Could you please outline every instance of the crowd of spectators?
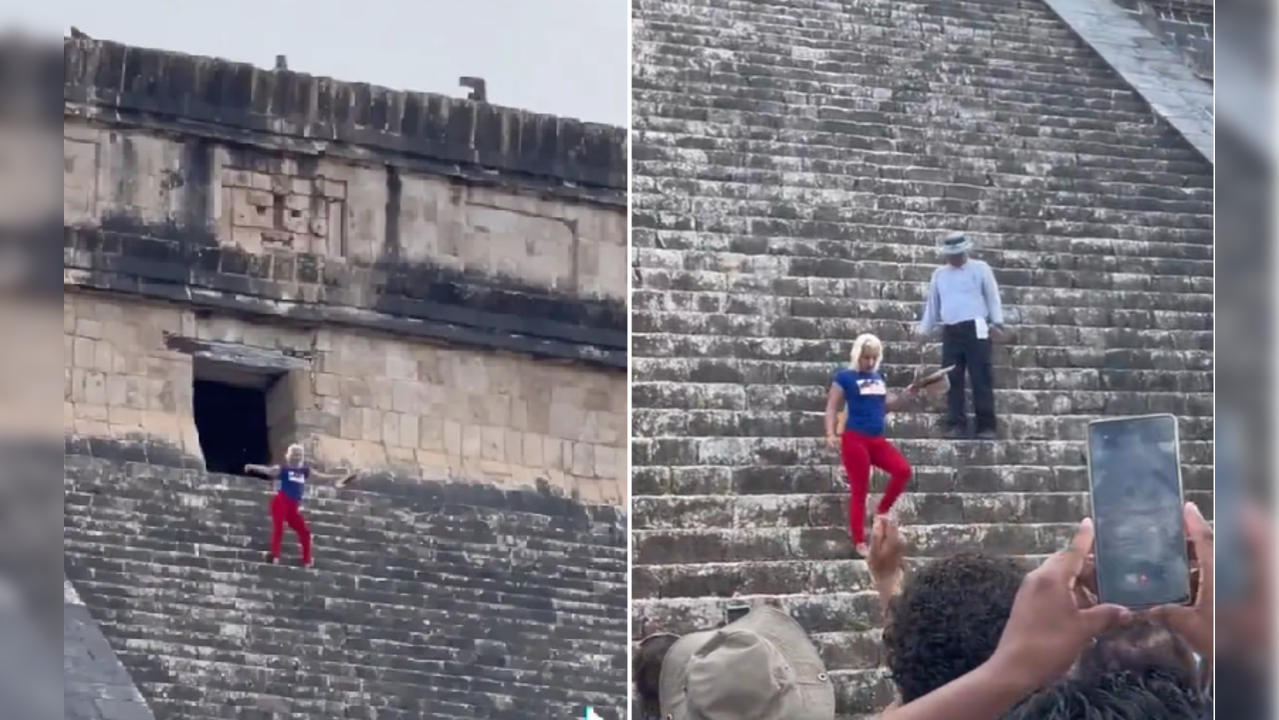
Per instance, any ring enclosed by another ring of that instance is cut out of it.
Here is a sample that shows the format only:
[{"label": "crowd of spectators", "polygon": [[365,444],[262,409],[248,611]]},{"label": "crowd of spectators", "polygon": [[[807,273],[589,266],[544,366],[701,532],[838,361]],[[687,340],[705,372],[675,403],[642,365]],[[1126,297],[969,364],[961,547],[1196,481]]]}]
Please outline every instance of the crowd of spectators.
[{"label": "crowd of spectators", "polygon": [[[1097,603],[1092,555],[1094,532],[1091,520],[1082,520],[1070,545],[1029,572],[1015,559],[978,554],[958,554],[933,561],[907,573],[905,545],[894,522],[887,515],[876,518],[867,564],[884,612],[883,653],[898,699],[878,716],[883,720],[1207,720],[1214,716],[1236,720],[1270,719],[1267,684],[1271,656],[1272,549],[1270,531],[1262,511],[1253,506],[1243,516],[1252,589],[1243,603],[1214,608],[1213,529],[1194,504],[1186,504],[1184,518],[1192,550],[1193,603],[1138,611]],[[672,720],[829,720],[835,716],[835,690],[814,644],[795,621],[774,605],[758,605],[746,616],[717,628],[681,636],[660,632],[640,640],[633,657],[635,689],[645,717]]]}]

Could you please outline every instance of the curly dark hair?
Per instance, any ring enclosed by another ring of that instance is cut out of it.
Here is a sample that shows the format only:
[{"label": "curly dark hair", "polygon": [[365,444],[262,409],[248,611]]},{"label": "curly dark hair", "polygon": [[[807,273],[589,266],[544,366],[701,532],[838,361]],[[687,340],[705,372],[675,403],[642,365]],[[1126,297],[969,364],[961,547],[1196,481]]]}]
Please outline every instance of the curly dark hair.
[{"label": "curly dark hair", "polygon": [[1098,637],[1095,642],[1082,653],[1077,662],[1074,675],[1079,678],[1099,677],[1114,672],[1124,671],[1140,673],[1155,670],[1164,671],[1179,683],[1192,687],[1199,685],[1199,669],[1193,653],[1186,641],[1160,622],[1146,617],[1139,617]]},{"label": "curly dark hair", "polygon": [[1102,720],[1199,720],[1210,716],[1211,705],[1208,698],[1196,688],[1180,681],[1175,674],[1155,669],[1142,672],[1119,671],[1086,677],[1062,680],[1037,692],[1004,716],[1003,720],[1075,720],[1079,718]]},{"label": "curly dark hair", "polygon": [[883,633],[887,664],[904,704],[917,699],[976,669],[993,655],[1010,614],[1016,594],[1026,574],[1026,569],[1010,558],[964,553],[934,561],[907,578],[900,593],[890,603],[888,621]]}]

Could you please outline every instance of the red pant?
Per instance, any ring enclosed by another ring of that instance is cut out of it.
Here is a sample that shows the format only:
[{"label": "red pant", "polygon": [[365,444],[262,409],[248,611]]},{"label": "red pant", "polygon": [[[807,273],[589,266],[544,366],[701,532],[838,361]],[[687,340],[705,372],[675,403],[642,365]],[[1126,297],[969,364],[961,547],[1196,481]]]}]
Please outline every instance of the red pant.
[{"label": "red pant", "polygon": [[879,504],[876,514],[886,514],[904,490],[912,475],[911,467],[903,455],[882,436],[868,436],[846,429],[841,438],[841,454],[850,489],[849,518],[850,534],[855,545],[864,543],[866,539],[865,525],[866,503],[870,485],[871,467],[876,467],[888,473],[890,480]]},{"label": "red pant", "polygon": [[302,563],[310,563],[312,555],[312,541],[310,531],[300,510],[299,502],[280,492],[274,496],[270,507],[273,529],[271,543],[271,557],[278,559],[280,555],[285,525],[287,524],[298,536],[302,551]]}]

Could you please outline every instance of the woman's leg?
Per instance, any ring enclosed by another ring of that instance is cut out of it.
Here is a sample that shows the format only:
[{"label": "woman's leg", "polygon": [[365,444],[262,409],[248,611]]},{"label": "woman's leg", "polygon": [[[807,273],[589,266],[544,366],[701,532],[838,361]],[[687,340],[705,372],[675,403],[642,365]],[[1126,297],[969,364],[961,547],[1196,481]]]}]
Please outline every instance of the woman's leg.
[{"label": "woman's leg", "polygon": [[871,464],[889,474],[890,479],[876,511],[878,515],[887,514],[904,491],[912,476],[913,472],[909,463],[899,450],[884,438],[880,437],[867,445]]},{"label": "woman's leg", "polygon": [[865,532],[866,502],[868,493],[871,467],[870,457],[865,444],[866,437],[852,431],[844,431],[841,440],[841,456],[848,482],[850,495],[849,506],[849,521],[850,535],[854,546],[863,546],[866,542]]},{"label": "woman's leg", "polygon": [[298,536],[301,547],[302,555],[302,563],[309,566],[312,561],[312,537],[304,517],[301,512],[300,507],[296,502],[291,503],[291,511],[288,519],[289,525],[295,532]]},{"label": "woman's leg", "polygon": [[270,556],[273,562],[278,561],[281,551],[284,529],[288,515],[288,504],[287,499],[283,494],[277,493],[273,498],[270,505],[270,509],[272,525],[272,532],[270,550]]}]

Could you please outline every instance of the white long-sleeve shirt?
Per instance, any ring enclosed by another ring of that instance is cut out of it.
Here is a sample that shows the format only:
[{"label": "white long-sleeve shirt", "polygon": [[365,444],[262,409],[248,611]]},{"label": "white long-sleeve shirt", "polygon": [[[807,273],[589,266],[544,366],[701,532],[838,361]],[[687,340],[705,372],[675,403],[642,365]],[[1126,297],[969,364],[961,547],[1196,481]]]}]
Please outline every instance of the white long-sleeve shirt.
[{"label": "white long-sleeve shirt", "polygon": [[996,281],[990,266],[983,261],[969,258],[963,265],[957,266],[947,264],[937,268],[932,275],[925,306],[919,328],[920,334],[930,334],[940,325],[949,325],[981,319],[992,325],[1003,325],[1002,306]]}]

